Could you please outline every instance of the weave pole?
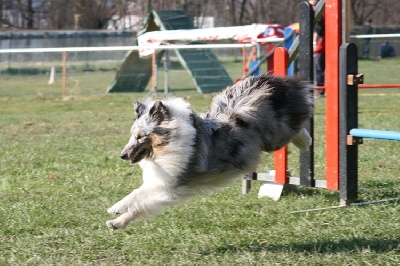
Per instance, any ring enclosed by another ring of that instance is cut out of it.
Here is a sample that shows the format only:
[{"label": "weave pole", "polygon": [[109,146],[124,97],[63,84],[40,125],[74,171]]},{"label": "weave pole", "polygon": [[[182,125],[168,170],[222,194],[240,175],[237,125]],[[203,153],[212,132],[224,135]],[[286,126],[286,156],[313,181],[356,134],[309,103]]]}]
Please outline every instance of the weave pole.
[{"label": "weave pole", "polygon": [[[312,84],[314,80],[313,51],[313,34],[314,18],[315,16],[313,8],[309,2],[302,2],[299,7],[299,23],[300,27],[298,64],[299,62],[299,76],[305,80],[307,80]],[[314,172],[314,118],[311,118],[305,126],[313,140],[308,149],[300,149],[300,185],[310,187],[315,187]],[[312,87],[310,86],[310,93],[312,100],[313,91]]]}]

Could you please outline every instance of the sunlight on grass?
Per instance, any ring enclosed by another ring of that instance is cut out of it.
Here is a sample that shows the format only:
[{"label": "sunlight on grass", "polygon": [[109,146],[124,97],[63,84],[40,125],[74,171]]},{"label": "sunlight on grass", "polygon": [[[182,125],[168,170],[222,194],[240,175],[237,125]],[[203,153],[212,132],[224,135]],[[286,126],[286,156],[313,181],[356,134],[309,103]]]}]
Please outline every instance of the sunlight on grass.
[{"label": "sunlight on grass", "polygon": [[[129,129],[134,119],[132,101],[146,97],[147,92],[105,95],[105,90],[114,77],[116,71],[75,72],[68,80],[68,95],[72,97],[63,100],[59,81],[52,85],[47,85],[48,75],[21,76],[1,75],[0,98],[0,265],[395,265],[399,265],[400,209],[398,203],[391,203],[295,215],[291,211],[338,205],[338,193],[334,191],[300,188],[298,193],[287,193],[278,202],[256,196],[261,182],[254,182],[249,194],[241,196],[241,181],[207,198],[199,197],[175,207],[168,208],[165,214],[153,220],[137,222],[123,231],[110,232],[104,222],[110,218],[106,209],[141,183],[141,169],[119,159],[119,153],[129,137]],[[399,142],[366,140],[359,148],[359,199],[364,201],[398,197],[400,186]],[[400,89],[360,90],[360,127],[400,131]],[[213,95],[201,95],[196,92],[191,79],[184,70],[170,71],[172,93],[188,100],[198,112],[206,112]],[[360,71],[366,75],[366,83],[400,83],[397,77],[400,61],[396,60],[360,61]],[[323,99],[318,99],[315,110],[316,132],[314,140],[316,144],[315,167],[318,178],[324,178],[325,164],[325,108]],[[290,146],[290,167],[292,173],[298,174],[298,151]],[[225,65],[233,79],[240,76],[241,64],[227,61]],[[259,170],[264,171],[273,167],[272,154],[263,154]],[[160,73],[160,90],[163,85]],[[161,90],[157,98],[164,95]]]}]

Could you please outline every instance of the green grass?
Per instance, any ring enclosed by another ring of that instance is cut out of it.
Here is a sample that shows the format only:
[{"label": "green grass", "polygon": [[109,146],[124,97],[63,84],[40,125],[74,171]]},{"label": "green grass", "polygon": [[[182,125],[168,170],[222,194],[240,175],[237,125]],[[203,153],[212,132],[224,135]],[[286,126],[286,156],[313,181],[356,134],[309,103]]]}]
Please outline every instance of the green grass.
[{"label": "green grass", "polygon": [[[300,188],[300,194],[288,193],[277,202],[256,196],[260,182],[253,182],[253,187],[249,194],[241,195],[241,182],[207,198],[199,197],[190,202],[166,209],[166,213],[153,220],[134,223],[124,231],[110,232],[104,222],[112,217],[105,210],[140,184],[141,170],[119,159],[119,153],[129,137],[129,129],[133,119],[132,102],[147,94],[103,94],[112,79],[115,71],[75,72],[72,77],[79,82],[68,79],[68,95],[75,96],[63,100],[60,96],[60,83],[47,85],[48,75],[0,75],[0,265],[242,265],[400,265],[400,206],[395,202],[296,215],[290,211],[338,205],[338,193],[334,191]],[[400,186],[399,142],[365,139],[359,150],[359,200],[364,201],[398,197]],[[400,131],[400,89],[360,91],[360,127]],[[399,60],[361,61],[359,68],[366,76],[366,83],[398,83]],[[197,95],[188,75],[182,70],[171,71],[171,84],[174,94],[187,98],[198,112],[206,111],[213,95]],[[324,120],[325,111],[323,99],[317,99],[316,103],[316,163],[317,178],[324,178]],[[226,67],[234,78],[240,76],[240,64],[227,62]],[[297,173],[297,151],[290,147],[290,167],[292,172]],[[259,171],[272,168],[272,156],[265,154]],[[160,88],[164,78],[160,75]]]}]

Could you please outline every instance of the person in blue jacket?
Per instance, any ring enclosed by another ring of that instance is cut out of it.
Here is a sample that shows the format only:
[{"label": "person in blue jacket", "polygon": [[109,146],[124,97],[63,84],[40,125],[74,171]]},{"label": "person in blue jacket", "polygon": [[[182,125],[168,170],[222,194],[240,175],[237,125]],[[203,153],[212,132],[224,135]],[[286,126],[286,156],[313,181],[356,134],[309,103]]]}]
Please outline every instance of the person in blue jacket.
[{"label": "person in blue jacket", "polygon": [[385,42],[381,44],[379,48],[379,54],[381,58],[385,58],[394,57],[396,56],[395,49],[388,43],[390,42]]}]

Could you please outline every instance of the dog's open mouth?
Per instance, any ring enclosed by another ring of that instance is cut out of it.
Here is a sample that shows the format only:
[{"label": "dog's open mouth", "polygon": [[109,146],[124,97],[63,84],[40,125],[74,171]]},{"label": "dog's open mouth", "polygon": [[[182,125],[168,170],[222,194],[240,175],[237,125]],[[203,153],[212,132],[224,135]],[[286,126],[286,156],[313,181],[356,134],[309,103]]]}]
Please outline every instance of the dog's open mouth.
[{"label": "dog's open mouth", "polygon": [[146,153],[146,149],[142,149],[144,150],[139,151],[134,157],[130,159],[130,163],[133,164],[137,163],[138,162],[144,158],[147,152]]}]

